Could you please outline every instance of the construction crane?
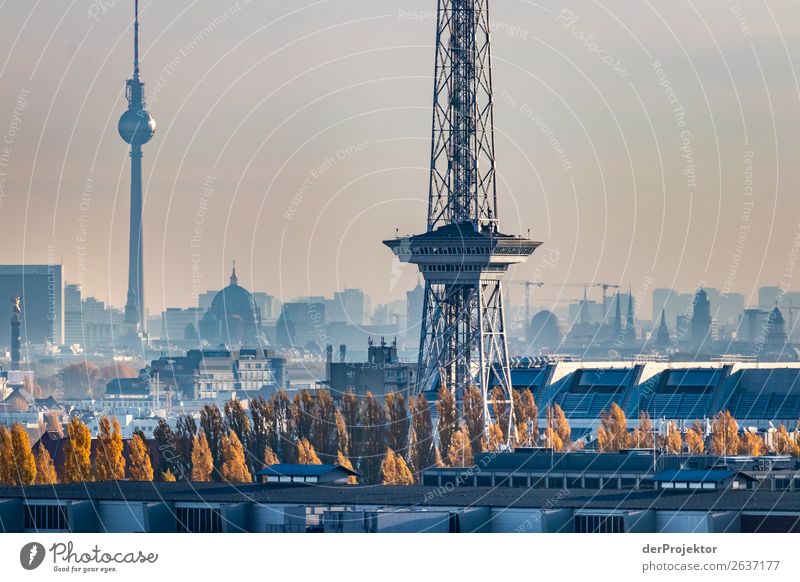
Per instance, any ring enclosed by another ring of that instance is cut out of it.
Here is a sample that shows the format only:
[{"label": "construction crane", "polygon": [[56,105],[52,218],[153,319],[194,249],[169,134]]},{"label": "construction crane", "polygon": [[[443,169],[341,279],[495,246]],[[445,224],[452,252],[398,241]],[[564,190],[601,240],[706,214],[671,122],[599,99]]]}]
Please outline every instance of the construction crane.
[{"label": "construction crane", "polygon": [[509,281],[509,285],[525,286],[525,326],[530,325],[531,317],[530,311],[531,307],[531,291],[533,287],[541,287],[545,285],[545,283],[526,280],[524,281]]},{"label": "construction crane", "polygon": [[615,284],[599,282],[600,283],[568,283],[558,284],[559,286],[566,287],[582,287],[587,290],[590,287],[598,287],[602,288],[603,309],[605,314],[608,308],[607,303],[608,289],[620,289],[620,284]]}]

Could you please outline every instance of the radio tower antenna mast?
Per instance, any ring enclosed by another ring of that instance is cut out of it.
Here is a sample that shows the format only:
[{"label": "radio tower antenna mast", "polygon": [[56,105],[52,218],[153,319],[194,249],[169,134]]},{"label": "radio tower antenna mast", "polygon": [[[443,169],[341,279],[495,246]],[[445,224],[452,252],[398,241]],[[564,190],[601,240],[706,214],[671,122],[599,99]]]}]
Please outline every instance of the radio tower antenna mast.
[{"label": "radio tower antenna mast", "polygon": [[155,121],[146,108],[144,93],[144,83],[140,81],[139,58],[139,1],[134,0],[134,57],[132,77],[126,82],[126,98],[129,106],[118,121],[118,131],[123,140],[131,146],[130,153],[131,162],[129,256],[128,285],[124,323],[128,334],[122,340],[142,339],[146,338],[146,316],[144,302],[143,261],[143,238],[142,215],[143,198],[142,185],[142,146],[151,140],[155,131]]},{"label": "radio tower antenna mast", "polygon": [[[401,261],[417,264],[426,282],[416,388],[418,392],[434,392],[442,382],[459,397],[470,384],[479,387],[483,397],[484,431],[493,422],[499,424],[509,444],[514,432],[513,402],[508,349],[505,327],[501,278],[509,266],[525,261],[541,243],[523,237],[503,234],[499,231],[496,183],[490,28],[488,0],[438,0],[429,194],[427,231],[423,234],[383,241]],[[502,418],[493,418],[492,392],[499,388],[502,392]]]}]

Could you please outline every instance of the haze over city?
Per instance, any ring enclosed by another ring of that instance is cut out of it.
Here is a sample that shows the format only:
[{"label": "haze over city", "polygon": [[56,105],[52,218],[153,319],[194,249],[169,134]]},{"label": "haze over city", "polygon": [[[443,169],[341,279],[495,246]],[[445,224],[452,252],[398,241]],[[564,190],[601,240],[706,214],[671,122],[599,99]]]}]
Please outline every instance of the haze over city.
[{"label": "haze over city", "polygon": [[[664,286],[692,292],[700,283],[742,293],[753,304],[759,285],[797,285],[792,273],[797,249],[800,172],[798,82],[789,56],[800,49],[800,6],[786,3],[753,7],[728,3],[541,3],[511,1],[492,6],[495,101],[501,227],[545,242],[541,251],[509,277],[554,282],[614,282],[643,291],[643,310],[648,313],[650,289]],[[149,109],[158,121],[157,133],[144,152],[145,293],[149,310],[196,304],[196,293],[224,286],[235,258],[243,285],[282,297],[328,294],[346,287],[359,287],[380,301],[399,299],[416,284],[417,269],[396,264],[380,240],[423,229],[428,190],[431,66],[435,20],[431,1],[417,0],[390,6],[361,0],[263,4],[241,0],[229,3],[142,2],[142,73]],[[39,4],[7,2],[0,5],[4,23],[17,33],[0,37],[0,135],[6,142],[0,213],[8,241],[0,251],[2,263],[42,263],[63,258],[65,279],[120,307],[125,302],[128,223],[128,153],[119,140],[115,123],[124,104],[122,80],[131,67],[131,17],[124,3]],[[559,259],[541,263],[548,250]],[[545,299],[560,292],[542,290]]]}]

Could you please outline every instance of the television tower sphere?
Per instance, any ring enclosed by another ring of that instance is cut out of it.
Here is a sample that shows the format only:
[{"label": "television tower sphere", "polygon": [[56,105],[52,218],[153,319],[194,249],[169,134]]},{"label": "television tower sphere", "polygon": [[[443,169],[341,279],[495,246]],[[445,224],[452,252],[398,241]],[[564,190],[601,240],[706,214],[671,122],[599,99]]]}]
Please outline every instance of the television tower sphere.
[{"label": "television tower sphere", "polygon": [[125,142],[132,145],[143,145],[150,141],[155,132],[156,124],[155,120],[149,112],[145,110],[128,109],[122,115],[118,123],[118,130],[120,135]]}]

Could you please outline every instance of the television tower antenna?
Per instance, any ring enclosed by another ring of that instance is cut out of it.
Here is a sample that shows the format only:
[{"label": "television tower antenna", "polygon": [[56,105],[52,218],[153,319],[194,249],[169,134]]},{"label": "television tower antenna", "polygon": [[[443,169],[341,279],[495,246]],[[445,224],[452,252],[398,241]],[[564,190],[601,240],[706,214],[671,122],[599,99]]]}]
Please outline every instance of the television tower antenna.
[{"label": "television tower antenna", "polygon": [[[438,0],[429,194],[427,231],[422,234],[383,241],[400,260],[417,265],[426,281],[416,391],[433,391],[442,383],[459,395],[472,384],[480,388],[483,398],[484,430],[488,433],[490,422],[499,423],[508,445],[514,433],[513,403],[508,348],[505,327],[501,278],[510,266],[525,261],[540,244],[525,237],[502,234],[498,229],[490,33],[488,0]],[[493,418],[489,405],[493,390],[498,388],[504,393],[499,399],[507,410],[502,418]]]}]

